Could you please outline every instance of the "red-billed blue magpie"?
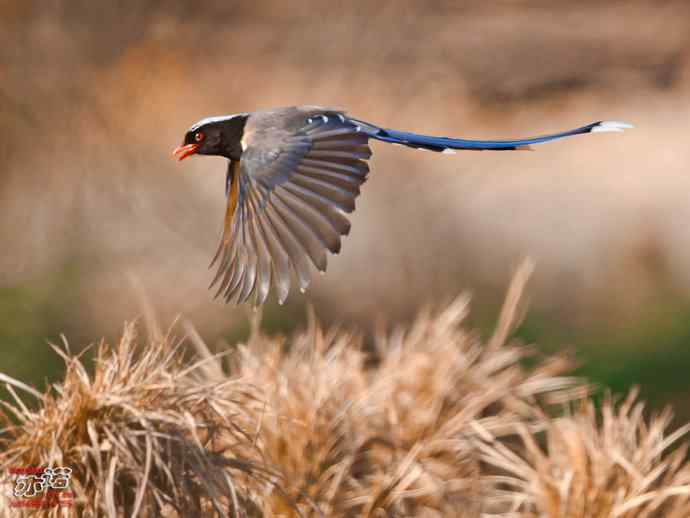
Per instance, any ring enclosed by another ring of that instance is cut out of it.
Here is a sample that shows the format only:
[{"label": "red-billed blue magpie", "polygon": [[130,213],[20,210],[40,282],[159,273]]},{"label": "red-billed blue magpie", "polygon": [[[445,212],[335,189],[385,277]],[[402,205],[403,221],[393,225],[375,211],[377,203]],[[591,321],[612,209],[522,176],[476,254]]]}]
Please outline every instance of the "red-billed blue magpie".
[{"label": "red-billed blue magpie", "polygon": [[182,145],[175,149],[174,155],[180,160],[194,154],[224,156],[229,160],[226,181],[227,206],[222,239],[211,265],[218,263],[218,270],[210,286],[218,285],[216,296],[222,295],[227,302],[241,303],[253,296],[254,305],[264,304],[272,284],[275,288],[280,304],[288,297],[292,271],[302,292],[310,285],[311,265],[324,272],[327,265],[326,250],[337,254],[342,246],[340,236],[348,234],[351,225],[345,214],[355,210],[355,200],[370,170],[366,162],[371,156],[369,139],[438,152],[452,152],[456,150],[511,150],[528,149],[532,145],[586,133],[620,131],[633,126],[617,121],[599,121],[565,132],[535,137],[505,140],[474,140],[429,136],[383,128],[348,116],[343,111],[312,106],[300,106],[206,118],[193,125],[186,134]]}]

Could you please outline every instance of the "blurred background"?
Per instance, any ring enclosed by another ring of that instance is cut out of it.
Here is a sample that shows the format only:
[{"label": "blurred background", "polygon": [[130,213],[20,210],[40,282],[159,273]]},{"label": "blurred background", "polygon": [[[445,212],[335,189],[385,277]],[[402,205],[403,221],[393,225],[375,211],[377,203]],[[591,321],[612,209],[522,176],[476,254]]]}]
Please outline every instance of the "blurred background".
[{"label": "blurred background", "polygon": [[211,301],[209,263],[222,228],[225,166],[222,159],[198,158],[177,165],[169,155],[192,123],[205,116],[297,104],[316,104],[347,109],[353,116],[395,129],[472,138],[505,138],[560,131],[601,119],[625,120],[637,128],[624,134],[589,135],[541,146],[533,153],[464,153],[440,155],[373,143],[372,169],[340,255],[331,257],[327,276],[316,276],[309,294],[291,293],[287,306],[266,305],[263,324],[269,332],[286,331],[304,323],[306,304],[313,303],[321,320],[369,330],[406,321],[423,305],[444,302],[466,289],[475,295],[473,323],[489,332],[514,267],[527,255],[537,261],[530,291],[530,312],[517,334],[549,351],[569,346],[581,361],[583,374],[618,391],[637,383],[654,406],[672,402],[679,416],[690,419],[690,145],[690,4],[685,1],[406,1],[350,2],[214,1],[120,2],[0,0],[0,208],[0,371],[33,384],[59,376],[60,363],[46,344],[64,333],[75,350],[104,336],[116,338],[123,321],[142,314],[141,299],[148,299],[165,326],[178,314],[192,321],[210,344],[230,343],[246,335],[248,310]]}]

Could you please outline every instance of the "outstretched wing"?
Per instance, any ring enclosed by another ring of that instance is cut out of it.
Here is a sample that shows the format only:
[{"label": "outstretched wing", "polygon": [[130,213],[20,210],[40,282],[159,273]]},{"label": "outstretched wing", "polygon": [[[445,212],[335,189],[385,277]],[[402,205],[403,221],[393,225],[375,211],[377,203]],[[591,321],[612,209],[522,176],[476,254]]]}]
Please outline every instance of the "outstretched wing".
[{"label": "outstretched wing", "polygon": [[230,163],[228,198],[223,237],[213,262],[220,260],[217,273],[211,285],[219,284],[216,296],[222,295],[227,302],[243,303],[254,293],[253,303],[260,306],[266,299],[272,284],[276,290],[280,304],[286,299],[290,288],[291,270],[295,273],[300,289],[304,292],[310,283],[311,271],[310,263],[322,272],[327,268],[327,251],[338,253],[341,246],[340,236],[349,233],[350,224],[345,214],[353,211],[357,197],[369,171],[366,161],[371,155],[367,134],[340,112],[310,107],[280,109],[252,114],[245,125],[242,160]]}]

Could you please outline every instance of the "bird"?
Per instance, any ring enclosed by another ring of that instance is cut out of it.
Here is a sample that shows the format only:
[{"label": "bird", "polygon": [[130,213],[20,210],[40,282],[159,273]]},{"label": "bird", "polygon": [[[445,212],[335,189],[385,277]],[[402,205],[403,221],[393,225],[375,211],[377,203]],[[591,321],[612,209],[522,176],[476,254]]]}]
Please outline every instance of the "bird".
[{"label": "bird", "polygon": [[236,304],[250,302],[255,308],[264,304],[273,286],[280,305],[288,298],[293,277],[303,294],[309,286],[313,267],[324,274],[327,267],[327,251],[337,255],[341,249],[341,238],[350,232],[350,222],[347,215],[355,210],[355,201],[369,173],[367,161],[372,154],[369,144],[371,140],[441,153],[484,150],[502,151],[530,149],[534,145],[587,133],[618,132],[634,126],[620,121],[598,121],[567,131],[535,137],[504,140],[475,140],[424,135],[385,128],[348,116],[346,111],[315,106],[294,106],[204,118],[192,125],[172,155],[180,161],[192,155],[212,155],[225,157],[228,161],[225,182],[226,208],[221,240],[209,267],[218,266],[209,288],[216,288],[215,297]]}]

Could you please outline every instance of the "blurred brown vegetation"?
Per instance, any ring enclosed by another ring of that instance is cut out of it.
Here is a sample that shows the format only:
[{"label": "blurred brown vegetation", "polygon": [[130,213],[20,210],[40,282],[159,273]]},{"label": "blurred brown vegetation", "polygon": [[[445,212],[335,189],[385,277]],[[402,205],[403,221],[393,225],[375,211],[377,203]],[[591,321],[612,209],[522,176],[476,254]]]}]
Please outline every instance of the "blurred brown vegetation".
[{"label": "blurred brown vegetation", "polygon": [[[112,337],[144,292],[164,320],[181,313],[192,319],[210,344],[242,332],[244,312],[210,301],[208,265],[222,223],[224,164],[216,159],[194,159],[178,165],[168,156],[190,124],[203,116],[303,103],[342,107],[354,115],[386,126],[434,134],[500,138],[561,130],[599,119],[623,119],[638,127],[623,135],[587,136],[539,147],[535,153],[467,153],[449,157],[375,144],[372,173],[353,216],[353,229],[325,277],[317,278],[307,296],[293,294],[286,309],[268,305],[264,320],[269,329],[289,329],[303,316],[302,305],[311,300],[326,323],[344,319],[371,324],[406,319],[424,302],[447,300],[466,287],[475,293],[480,324],[483,306],[495,312],[498,291],[522,256],[538,261],[532,296],[536,318],[527,322],[525,337],[552,344],[572,342],[607,356],[594,362],[600,379],[625,386],[657,371],[659,378],[680,380],[690,360],[690,328],[683,324],[690,313],[690,235],[687,230],[690,152],[685,140],[689,130],[690,4],[680,1],[545,2],[412,2],[144,1],[135,3],[71,1],[24,2],[0,1],[0,158],[0,243],[0,363],[19,378],[39,380],[56,368],[44,342],[64,331],[75,343],[86,343],[105,333]],[[685,382],[662,389],[682,404],[690,392]],[[651,369],[650,358],[669,358],[670,365]],[[639,350],[632,368],[624,362],[628,349]]]},{"label": "blurred brown vegetation", "polygon": [[[685,457],[689,425],[671,432],[669,411],[647,418],[634,393],[624,400],[605,399],[598,411],[586,398],[590,390],[584,381],[567,375],[572,363],[564,356],[543,357],[510,336],[521,312],[518,303],[529,270],[523,268],[517,275],[492,337],[483,344],[476,331],[460,326],[468,314],[468,297],[460,297],[440,310],[422,311],[409,326],[377,335],[375,351],[365,352],[361,339],[342,329],[323,330],[312,316],[307,330],[291,337],[262,335],[256,318],[248,342],[215,356],[189,324],[184,341],[160,333],[152,320],[147,340],[138,338],[136,325],[128,324],[115,346],[99,343],[93,367],[69,351],[67,344],[53,347],[66,363],[66,377],[42,394],[6,376],[0,377],[10,387],[13,403],[0,408],[0,446],[0,516],[31,516],[9,507],[8,489],[15,482],[5,475],[12,466],[71,466],[74,512],[54,508],[47,516],[188,516],[507,517],[590,518],[685,517],[690,511],[690,467]],[[33,397],[37,400],[34,410],[24,402]]]}]

